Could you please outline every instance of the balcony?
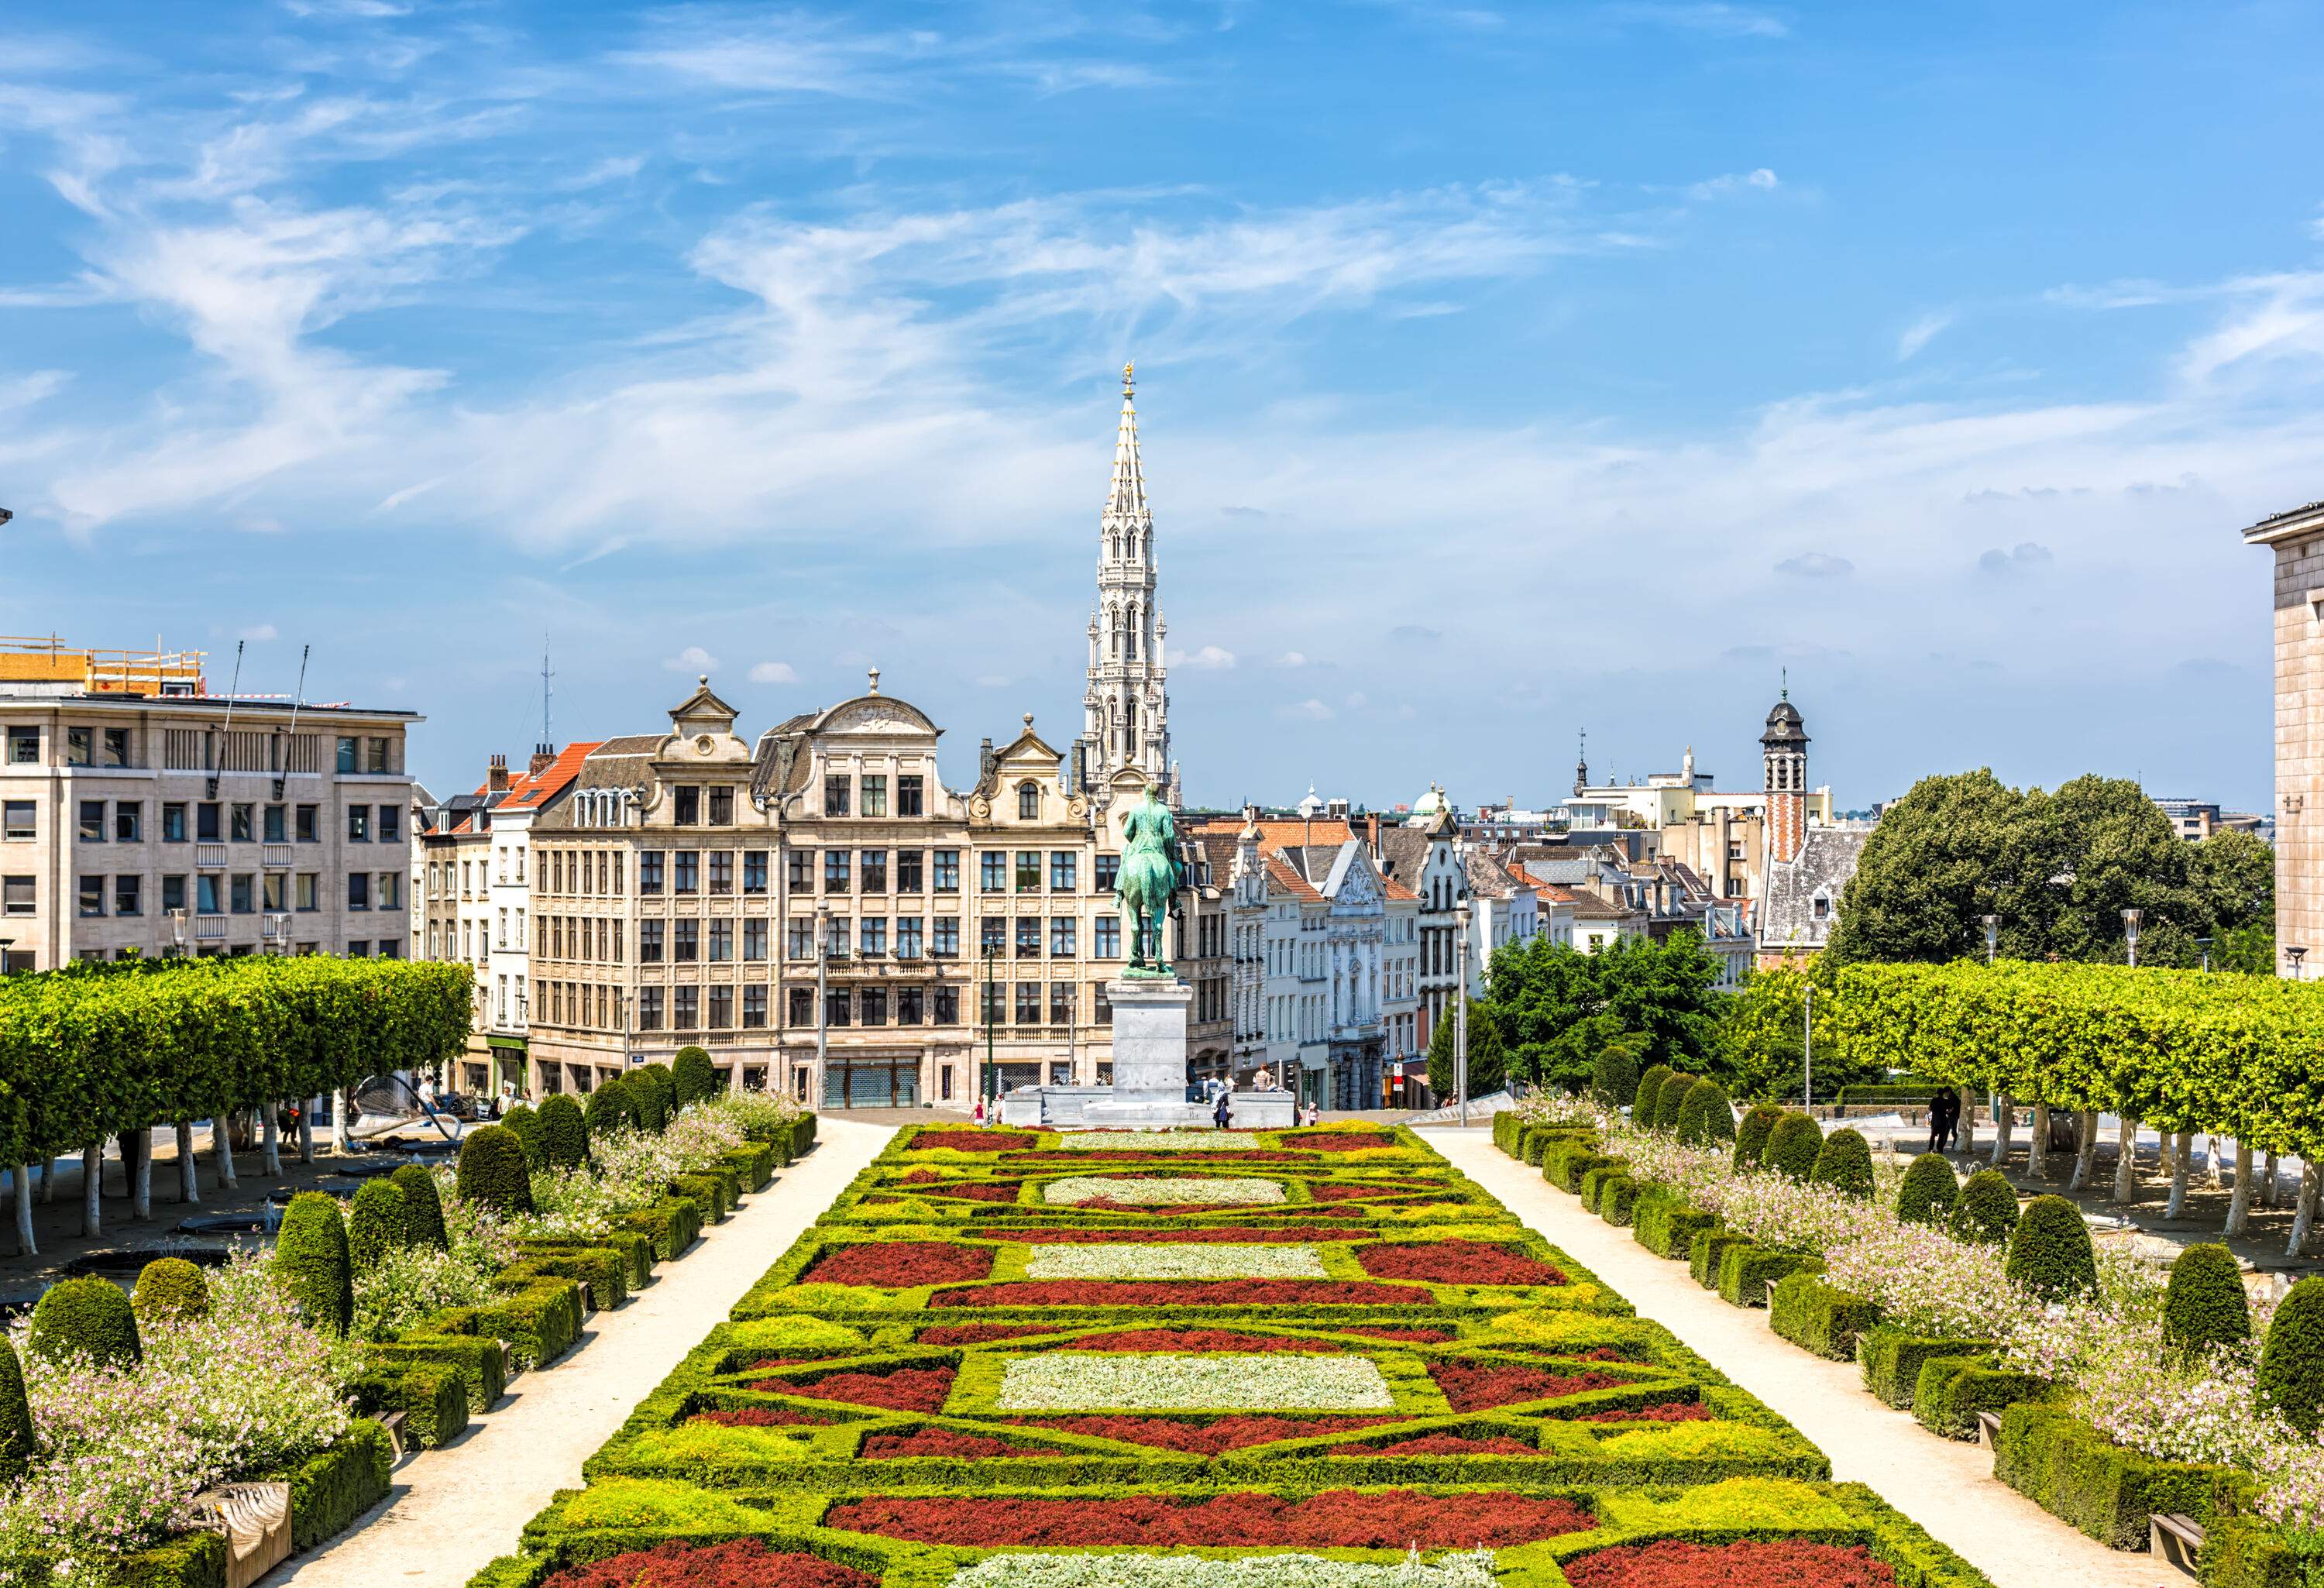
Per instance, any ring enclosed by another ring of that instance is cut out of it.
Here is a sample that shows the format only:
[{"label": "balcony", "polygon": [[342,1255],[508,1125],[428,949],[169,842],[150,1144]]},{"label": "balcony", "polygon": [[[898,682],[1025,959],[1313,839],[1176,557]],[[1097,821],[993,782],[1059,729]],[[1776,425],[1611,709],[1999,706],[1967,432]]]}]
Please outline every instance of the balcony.
[{"label": "balcony", "polygon": [[228,921],[226,917],[217,915],[200,915],[194,918],[195,936],[198,940],[214,940],[225,938],[227,935]]},{"label": "balcony", "polygon": [[195,846],[195,863],[198,869],[221,869],[228,865],[228,851],[225,843],[198,843]]},{"label": "balcony", "polygon": [[292,846],[286,843],[268,843],[263,845],[262,862],[263,869],[276,871],[286,871],[291,868],[293,862]]}]

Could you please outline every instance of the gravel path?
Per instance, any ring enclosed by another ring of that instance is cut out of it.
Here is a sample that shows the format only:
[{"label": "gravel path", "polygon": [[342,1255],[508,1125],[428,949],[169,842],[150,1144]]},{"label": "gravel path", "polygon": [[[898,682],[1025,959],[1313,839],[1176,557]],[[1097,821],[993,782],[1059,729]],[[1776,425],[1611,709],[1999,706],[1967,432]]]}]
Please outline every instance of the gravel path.
[{"label": "gravel path", "polygon": [[659,1267],[654,1282],[617,1309],[597,1313],[587,1324],[582,1343],[549,1369],[521,1374],[503,1400],[449,1445],[421,1454],[398,1470],[389,1500],[318,1552],[291,1559],[263,1579],[264,1588],[355,1588],[397,1583],[417,1588],[458,1588],[491,1559],[516,1549],[521,1528],[562,1488],[580,1486],[582,1464],[681,1360],[887,1142],[893,1128],[825,1119],[818,1125],[819,1144],[680,1260]]},{"label": "gravel path", "polygon": [[1566,1250],[1632,1302],[1640,1315],[1661,1323],[1746,1390],[1770,1404],[1828,1454],[1836,1480],[1861,1482],[1986,1573],[1999,1588],[2153,1588],[2191,1582],[2156,1560],[2106,1548],[1991,1477],[1991,1452],[1981,1445],[1941,1439],[1865,1391],[1856,1364],[1828,1362],[1799,1349],[1768,1330],[1765,1310],[1734,1308],[1693,1283],[1684,1265],[1655,1258],[1623,1230],[1609,1225],[1494,1146],[1486,1129],[1422,1131],[1423,1137],[1544,1237]]}]

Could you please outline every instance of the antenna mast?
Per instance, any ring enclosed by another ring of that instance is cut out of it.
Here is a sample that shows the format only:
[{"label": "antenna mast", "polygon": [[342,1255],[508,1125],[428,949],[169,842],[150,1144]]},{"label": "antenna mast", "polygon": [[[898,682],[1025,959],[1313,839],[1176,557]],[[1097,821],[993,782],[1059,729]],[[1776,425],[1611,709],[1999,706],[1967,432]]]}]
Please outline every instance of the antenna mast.
[{"label": "antenna mast", "polygon": [[549,645],[549,636],[545,634],[541,669],[542,698],[542,751],[546,753],[554,750],[551,702],[553,694],[552,680],[554,675],[551,669]]},{"label": "antenna mast", "polygon": [[246,642],[238,641],[235,663],[219,746],[210,771],[206,780],[206,799],[216,799],[218,789],[220,767],[217,764],[231,753],[231,724],[238,689],[239,671]]},{"label": "antenna mast", "polygon": [[289,761],[294,753],[299,719],[303,704],[303,685],[311,650],[311,642],[302,645],[301,661],[294,699],[293,711],[272,783],[273,799],[279,801],[283,798]]}]

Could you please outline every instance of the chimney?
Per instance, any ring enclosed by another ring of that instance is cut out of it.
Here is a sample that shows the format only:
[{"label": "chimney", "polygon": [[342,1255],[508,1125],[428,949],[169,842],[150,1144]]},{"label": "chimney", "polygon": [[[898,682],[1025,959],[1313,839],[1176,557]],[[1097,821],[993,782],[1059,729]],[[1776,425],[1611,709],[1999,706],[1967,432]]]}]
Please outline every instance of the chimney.
[{"label": "chimney", "polygon": [[1368,812],[1365,820],[1367,843],[1370,852],[1377,858],[1380,850],[1381,818],[1379,812]]},{"label": "chimney", "polygon": [[544,743],[537,744],[530,762],[528,776],[537,777],[555,762],[558,755],[555,747],[549,743]]},{"label": "chimney", "polygon": [[496,753],[491,756],[487,783],[488,792],[503,793],[509,789],[511,782],[505,755]]}]

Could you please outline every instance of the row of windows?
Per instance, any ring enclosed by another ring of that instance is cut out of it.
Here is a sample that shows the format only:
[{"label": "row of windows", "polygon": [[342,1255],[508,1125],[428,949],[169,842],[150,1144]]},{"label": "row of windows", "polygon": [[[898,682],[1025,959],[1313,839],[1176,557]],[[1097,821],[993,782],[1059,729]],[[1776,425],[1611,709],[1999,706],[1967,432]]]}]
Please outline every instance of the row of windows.
[{"label": "row of windows", "polygon": [[[853,805],[856,813],[867,818],[883,818],[890,816],[888,775],[866,773],[856,779],[826,774],[824,780],[824,813],[827,817],[850,816]],[[895,778],[895,808],[892,815],[900,817],[923,817],[925,780],[921,774],[901,774]]]},{"label": "row of windows", "polygon": [[[320,872],[165,874],[160,880],[160,909],[164,913],[189,909],[198,916],[319,909]],[[81,918],[134,917],[144,914],[143,876],[136,874],[80,875],[77,880],[77,914]],[[347,909],[357,911],[397,909],[401,904],[402,872],[388,872],[375,874],[357,872],[347,875]],[[11,891],[8,913],[31,913],[31,904],[16,910]]]},{"label": "row of windows", "polygon": [[[105,769],[127,769],[135,765],[131,730],[125,727],[97,727],[68,725],[65,729],[65,763],[69,766]],[[395,772],[395,740],[386,736],[337,736],[335,765],[339,774]],[[199,737],[202,753],[170,757],[173,768],[182,770],[281,771],[281,766],[214,766],[214,734],[208,730],[170,729],[165,732]],[[37,725],[10,725],[6,730],[6,761],[11,765],[41,765],[41,732]],[[312,771],[310,751],[302,758],[309,763],[297,769]]]},{"label": "row of windows", "polygon": [[[284,805],[250,802],[171,801],[160,804],[160,839],[166,843],[317,843],[320,841],[320,807],[313,804]],[[145,836],[143,801],[83,799],[76,807],[76,837],[81,844],[142,843]],[[346,808],[346,839],[351,843],[401,844],[403,838],[402,808],[398,805],[351,805]],[[8,800],[0,810],[0,839],[28,840],[37,837],[37,803],[30,800]]]}]

